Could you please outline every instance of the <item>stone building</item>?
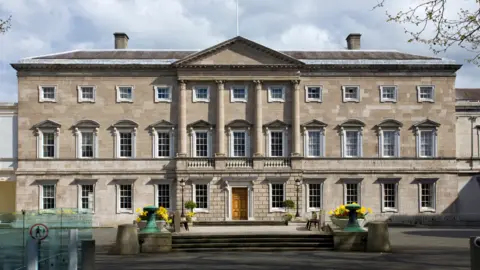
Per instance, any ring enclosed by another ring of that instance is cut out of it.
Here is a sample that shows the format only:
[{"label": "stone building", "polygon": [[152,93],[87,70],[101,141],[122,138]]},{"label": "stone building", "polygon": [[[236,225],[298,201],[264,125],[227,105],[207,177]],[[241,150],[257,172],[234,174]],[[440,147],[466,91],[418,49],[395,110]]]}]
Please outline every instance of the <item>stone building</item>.
[{"label": "stone building", "polygon": [[15,211],[15,188],[16,184],[15,179],[15,172],[17,164],[17,104],[13,103],[0,103],[0,123],[2,132],[0,134],[0,214],[0,224],[2,221],[2,213],[10,213]]},{"label": "stone building", "polygon": [[298,201],[299,215],[310,216],[312,212],[355,201],[372,208],[378,217],[453,214],[458,191],[456,150],[455,82],[456,72],[461,66],[453,61],[392,51],[368,51],[360,49],[360,33],[347,36],[347,50],[329,51],[276,51],[242,37],[236,37],[206,49],[195,51],[127,50],[128,35],[115,32],[115,50],[79,50],[23,59],[12,65],[18,73],[18,133],[21,140],[18,146],[17,209],[39,209],[70,207],[93,210],[98,224],[107,225],[132,222],[136,208],[151,204],[163,205],[171,210],[182,210],[182,196],[197,203],[197,221],[278,220],[286,213],[281,203],[287,199]]}]

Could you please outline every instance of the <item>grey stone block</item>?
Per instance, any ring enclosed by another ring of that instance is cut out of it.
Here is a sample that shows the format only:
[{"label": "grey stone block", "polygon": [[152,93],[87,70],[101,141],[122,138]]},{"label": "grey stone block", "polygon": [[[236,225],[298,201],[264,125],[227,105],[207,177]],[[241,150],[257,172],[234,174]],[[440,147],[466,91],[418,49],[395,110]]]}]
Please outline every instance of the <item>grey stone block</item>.
[{"label": "grey stone block", "polygon": [[119,225],[117,231],[116,243],[110,251],[110,254],[119,255],[133,255],[139,253],[138,230],[136,225],[128,224]]},{"label": "grey stone block", "polygon": [[391,252],[391,245],[389,240],[388,225],[386,222],[378,221],[373,221],[368,223],[368,228],[367,251],[372,252]]}]

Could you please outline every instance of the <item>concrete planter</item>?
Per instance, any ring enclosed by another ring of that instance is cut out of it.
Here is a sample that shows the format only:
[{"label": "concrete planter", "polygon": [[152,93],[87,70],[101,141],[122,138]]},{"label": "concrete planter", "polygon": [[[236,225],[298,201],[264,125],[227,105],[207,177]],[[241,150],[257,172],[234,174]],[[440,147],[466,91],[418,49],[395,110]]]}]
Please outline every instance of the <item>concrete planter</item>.
[{"label": "concrete planter", "polygon": [[[329,217],[331,218],[332,223],[338,227],[343,230],[346,226],[348,223],[348,218],[337,218],[333,216]],[[357,219],[360,227],[364,227],[365,223],[365,219]]]},{"label": "concrete planter", "polygon": [[[167,225],[165,220],[157,220],[156,222],[157,226],[160,230],[164,230],[167,229]],[[147,222],[144,220],[143,220],[136,224],[141,231],[144,227],[145,228]]]}]

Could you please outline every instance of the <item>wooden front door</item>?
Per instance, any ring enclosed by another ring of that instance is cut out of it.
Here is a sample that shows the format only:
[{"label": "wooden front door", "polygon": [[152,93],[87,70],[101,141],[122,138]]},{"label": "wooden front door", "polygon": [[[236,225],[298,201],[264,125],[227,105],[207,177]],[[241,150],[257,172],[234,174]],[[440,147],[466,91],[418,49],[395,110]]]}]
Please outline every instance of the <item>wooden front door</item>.
[{"label": "wooden front door", "polygon": [[235,220],[248,220],[248,188],[232,188],[232,219]]}]

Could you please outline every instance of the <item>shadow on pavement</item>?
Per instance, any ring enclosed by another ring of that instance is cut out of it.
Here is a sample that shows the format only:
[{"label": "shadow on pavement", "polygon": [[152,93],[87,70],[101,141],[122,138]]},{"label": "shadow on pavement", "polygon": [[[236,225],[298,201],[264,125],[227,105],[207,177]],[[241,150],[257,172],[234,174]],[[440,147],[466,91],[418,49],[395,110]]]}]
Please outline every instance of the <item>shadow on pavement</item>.
[{"label": "shadow on pavement", "polygon": [[422,231],[424,230],[420,231],[406,231],[402,233],[405,234],[417,236],[439,237],[454,238],[462,238],[469,239],[469,237],[474,236],[480,236],[480,230],[428,230]]}]

